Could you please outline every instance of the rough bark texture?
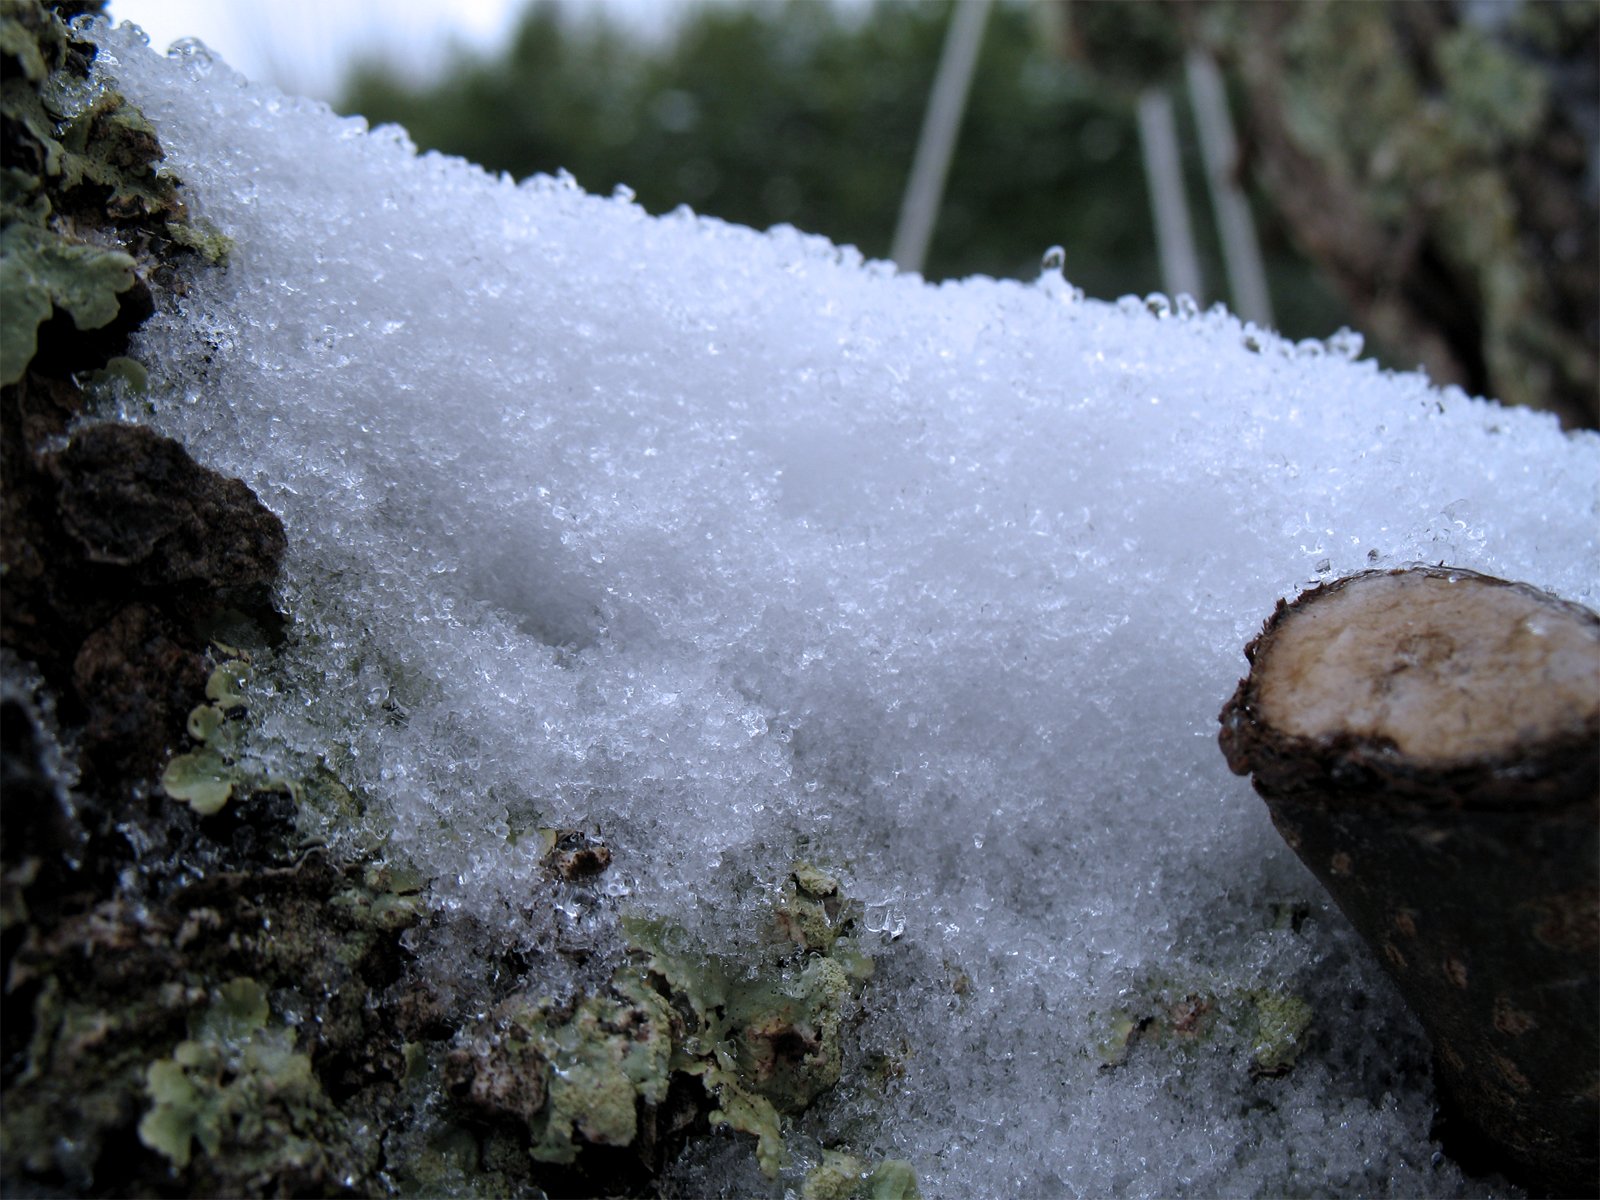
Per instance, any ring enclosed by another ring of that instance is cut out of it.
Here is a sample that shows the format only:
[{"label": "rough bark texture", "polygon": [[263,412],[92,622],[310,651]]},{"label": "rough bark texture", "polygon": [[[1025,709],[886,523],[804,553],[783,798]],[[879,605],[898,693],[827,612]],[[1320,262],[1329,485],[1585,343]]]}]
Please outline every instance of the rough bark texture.
[{"label": "rough bark texture", "polygon": [[1278,828],[1376,951],[1432,1038],[1442,1105],[1456,1127],[1451,1149],[1539,1191],[1562,1195],[1595,1194],[1600,1120],[1600,659],[1600,616],[1531,588],[1461,570],[1421,568],[1352,576],[1282,603],[1245,652],[1253,667],[1221,714],[1223,751],[1235,773],[1250,773]]},{"label": "rough bark texture", "polygon": [[1484,21],[1456,3],[1219,3],[1184,11],[1194,40],[1221,58],[1240,88],[1247,149],[1238,168],[1266,195],[1302,252],[1328,274],[1365,330],[1396,352],[1414,354],[1434,378],[1479,394],[1556,411],[1568,425],[1593,426],[1600,417],[1600,276],[1595,187],[1596,55],[1600,40],[1600,10],[1588,4],[1507,5]]}]

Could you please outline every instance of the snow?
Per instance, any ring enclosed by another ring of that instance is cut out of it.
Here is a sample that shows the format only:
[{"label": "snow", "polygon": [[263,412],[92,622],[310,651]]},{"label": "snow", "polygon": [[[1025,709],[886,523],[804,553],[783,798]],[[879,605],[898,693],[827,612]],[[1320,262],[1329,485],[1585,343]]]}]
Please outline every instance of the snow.
[{"label": "snow", "polygon": [[[1366,566],[1442,561],[1529,582],[1592,606],[1599,600],[1600,439],[1363,362],[1354,336],[1296,345],[1184,300],[1086,300],[1051,268],[1033,285],[978,278],[936,286],[787,227],[761,233],[680,212],[660,217],[545,176],[518,184],[242,79],[196,46],[164,59],[127,31],[102,31],[100,64],[151,118],[194,210],[235,241],[228,270],[195,273],[180,308],[151,320],[140,351],[157,368],[151,404],[128,408],[246,483],[284,520],[291,544],[281,600],[293,619],[290,641],[266,667],[258,753],[333,764],[367,804],[362,830],[327,830],[420,866],[446,930],[422,948],[441,979],[469,973],[485,942],[530,949],[549,989],[571,986],[548,947],[589,941],[608,954],[620,910],[671,916],[706,946],[734,952],[755,936],[749,914],[799,857],[832,870],[865,905],[878,969],[851,1034],[844,1081],[789,1132],[799,1171],[819,1143],[912,1159],[927,1195],[1459,1194],[1463,1177],[1434,1153],[1425,1041],[1385,978],[1217,751],[1215,716],[1245,668],[1241,650],[1280,596]],[[1283,1078],[1252,1078],[1237,1026],[1249,992],[1302,996],[1316,1014],[1298,1062]],[[549,906],[529,828],[579,828],[602,836],[616,856],[592,905]],[[1117,1066],[1102,1051],[1120,1013],[1157,1016],[1199,993],[1228,998],[1216,1037],[1140,1039]],[[686,1193],[766,1194],[747,1139],[694,1145],[673,1175]]]}]

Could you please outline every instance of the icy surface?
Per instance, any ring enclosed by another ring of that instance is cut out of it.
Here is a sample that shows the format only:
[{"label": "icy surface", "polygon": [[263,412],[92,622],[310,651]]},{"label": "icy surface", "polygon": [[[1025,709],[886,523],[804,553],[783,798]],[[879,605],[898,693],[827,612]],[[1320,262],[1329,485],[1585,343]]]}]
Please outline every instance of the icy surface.
[{"label": "icy surface", "polygon": [[[163,59],[125,31],[102,33],[102,64],[152,119],[195,210],[235,240],[229,270],[195,276],[181,310],[151,323],[143,352],[167,369],[143,418],[182,438],[202,461],[245,479],[285,521],[291,545],[284,595],[295,637],[271,669],[266,741],[288,758],[324,755],[368,798],[370,830],[427,870],[439,909],[477,916],[506,943],[603,936],[600,916],[538,917],[534,825],[597,831],[617,855],[604,904],[673,915],[708,944],[737,949],[759,896],[800,856],[836,872],[865,904],[878,964],[841,1085],[792,1131],[801,1167],[812,1139],[913,1159],[928,1195],[1453,1194],[1465,1185],[1427,1138],[1433,1103],[1420,1032],[1216,748],[1216,715],[1245,666],[1240,650],[1279,597],[1360,567],[1440,560],[1527,581],[1595,606],[1600,440],[1358,361],[1354,339],[1296,346],[1187,304],[1087,301],[1050,270],[1034,286],[978,279],[936,287],[792,229],[760,233],[680,213],[661,218],[546,177],[519,185],[243,80],[196,48]],[[1305,997],[1316,1013],[1300,1062],[1283,1078],[1252,1078],[1236,1038],[1142,1040],[1119,1066],[1103,1066],[1116,1013],[1162,1013],[1191,994],[1240,995],[1252,988]],[[684,1194],[761,1192],[749,1143],[721,1139],[692,1149],[673,1177]],[[443,971],[471,969],[466,946],[433,950]]]}]

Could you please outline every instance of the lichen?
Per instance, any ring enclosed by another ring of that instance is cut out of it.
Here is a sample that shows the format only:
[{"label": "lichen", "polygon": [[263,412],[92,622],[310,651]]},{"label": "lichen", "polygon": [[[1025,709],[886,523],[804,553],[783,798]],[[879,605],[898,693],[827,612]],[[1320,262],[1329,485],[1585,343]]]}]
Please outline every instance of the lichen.
[{"label": "lichen", "polygon": [[636,979],[616,979],[610,994],[586,998],[570,1019],[557,1025],[535,1023],[530,1031],[538,1052],[548,1065],[548,1105],[534,1124],[531,1155],[540,1161],[570,1163],[577,1157],[578,1141],[596,1145],[625,1146],[632,1142],[638,1130],[637,1103],[659,1104],[666,1096],[671,1056],[671,1016],[662,997]]},{"label": "lichen", "polygon": [[1254,1030],[1251,1040],[1251,1070],[1253,1075],[1273,1077],[1287,1073],[1294,1065],[1303,1047],[1303,1041],[1315,1015],[1309,1004],[1297,995],[1256,988],[1247,994],[1253,1010]]},{"label": "lichen", "polygon": [[297,1050],[294,1030],[271,1019],[266,990],[256,980],[240,977],[218,987],[209,1006],[192,1025],[191,1036],[176,1047],[171,1055],[148,1065],[145,1088],[153,1105],[138,1124],[140,1141],[167,1157],[174,1168],[187,1168],[196,1147],[208,1157],[229,1156],[233,1170],[250,1174],[267,1167],[274,1173],[311,1168],[328,1153],[323,1145],[328,1126],[338,1124],[336,1109],[314,1075],[310,1058]]},{"label": "lichen", "polygon": [[[1594,197],[1591,137],[1583,129],[1594,99],[1578,81],[1592,58],[1600,8],[1591,3],[1504,5],[1501,21],[1473,21],[1462,5],[1449,10],[1416,5],[1222,3],[1192,26],[1225,63],[1237,68],[1257,149],[1251,166],[1306,248],[1346,294],[1367,332],[1422,357],[1432,375],[1509,402],[1556,408],[1569,420],[1596,420]],[[1459,297],[1452,307],[1436,303],[1440,293]]]},{"label": "lichen", "polygon": [[116,90],[94,88],[87,72],[93,49],[78,41],[56,13],[36,0],[13,0],[0,15],[0,52],[5,68],[0,90],[0,115],[6,131],[7,152],[0,176],[0,303],[7,317],[0,325],[0,385],[21,380],[37,352],[39,330],[59,309],[79,332],[104,328],[117,319],[137,280],[155,275],[173,245],[215,264],[225,260],[230,244],[221,233],[192,221],[178,196],[176,182],[156,170],[162,153],[151,125]]},{"label": "lichen", "polygon": [[286,791],[298,798],[299,790],[292,782],[270,774],[244,756],[243,743],[251,669],[247,652],[213,641],[213,651],[221,658],[208,677],[205,692],[208,702],[192,709],[185,725],[190,738],[199,744],[198,748],[172,757],[160,778],[163,789],[170,798],[187,803],[196,814],[209,817],[221,811],[233,794],[257,791]]},{"label": "lichen", "polygon": [[1140,1000],[1107,1013],[1099,1022],[1104,1035],[1087,1050],[1106,1071],[1123,1066],[1140,1043],[1171,1044],[1184,1041],[1210,1045],[1237,1057],[1252,1078],[1274,1078],[1288,1073],[1294,1067],[1316,1015],[1310,1005],[1298,995],[1284,988],[1226,986],[1213,981],[1186,986],[1171,980],[1151,980],[1133,991]]},{"label": "lichen", "polygon": [[781,1115],[798,1113],[839,1081],[842,1057],[840,1030],[843,1011],[871,970],[871,961],[846,934],[855,919],[833,878],[803,862],[792,870],[772,918],[779,936],[799,947],[799,954],[778,950],[753,976],[721,958],[666,949],[671,940],[662,927],[639,923],[629,926],[636,948],[654,985],[665,992],[686,1023],[683,1038],[675,1050],[675,1068],[699,1077],[716,1106],[709,1116],[713,1125],[756,1135],[759,1166],[774,1178],[787,1160],[781,1136]]},{"label": "lichen", "polygon": [[443,1066],[444,1087],[464,1117],[497,1126],[523,1129],[529,1155],[535,1162],[572,1166],[589,1148],[651,1145],[684,1116],[668,1102],[676,1080],[694,1081],[709,1125],[755,1136],[757,1163],[774,1178],[789,1161],[782,1134],[783,1118],[803,1111],[841,1079],[844,1016],[873,964],[851,937],[855,907],[843,897],[836,879],[806,864],[796,865],[772,907],[770,943],[755,963],[703,952],[677,928],[655,920],[624,918],[632,963],[614,972],[605,988],[562,1006],[548,998],[512,996],[480,1028],[465,1030]]},{"label": "lichen", "polygon": [[19,381],[35,354],[37,330],[57,306],[69,314],[78,330],[98,329],[110,323],[119,314],[119,296],[134,282],[134,261],[128,254],[71,241],[42,226],[19,219],[0,233],[0,302],[6,310],[6,321],[0,325],[0,385]]},{"label": "lichen", "polygon": [[908,1161],[895,1159],[884,1160],[871,1168],[858,1156],[833,1150],[824,1150],[821,1162],[806,1175],[801,1188],[801,1200],[921,1200],[914,1170]]}]

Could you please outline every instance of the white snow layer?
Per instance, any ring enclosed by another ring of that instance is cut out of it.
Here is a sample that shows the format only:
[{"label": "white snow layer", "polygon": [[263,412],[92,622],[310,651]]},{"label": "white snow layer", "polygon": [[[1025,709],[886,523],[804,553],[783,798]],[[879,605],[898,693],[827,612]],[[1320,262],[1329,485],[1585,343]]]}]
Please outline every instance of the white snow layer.
[{"label": "white snow layer", "polygon": [[[672,916],[710,947],[747,941],[760,899],[799,857],[836,872],[865,907],[878,969],[853,1030],[844,1081],[790,1130],[799,1172],[819,1141],[912,1160],[929,1196],[1455,1194],[1471,1184],[1434,1151],[1425,1041],[1376,966],[1218,753],[1216,714],[1246,666],[1240,651],[1280,596],[1358,568],[1439,560],[1517,579],[1596,605],[1600,439],[1358,360],[1359,338],[1295,345],[1189,303],[1087,301],[1051,269],[1032,285],[978,278],[936,286],[787,227],[760,233],[680,211],[661,218],[546,176],[516,183],[242,79],[193,45],[161,58],[126,29],[100,32],[101,66],[151,118],[193,209],[235,241],[227,270],[197,274],[179,310],[151,321],[141,352],[161,368],[149,420],[255,490],[290,532],[283,601],[295,621],[260,710],[267,753],[332,761],[368,797],[370,834],[425,870],[440,910],[477,918],[504,945],[606,940],[618,906]],[[1305,997],[1316,1013],[1297,1065],[1283,1078],[1251,1078],[1247,1034],[1139,1041],[1121,1066],[1103,1066],[1118,1014],[1158,1015],[1190,995],[1238,996],[1255,987]],[[585,828],[614,848],[604,895],[552,909],[527,828]],[[692,1146],[674,1184],[690,1194],[765,1191],[747,1138]],[[470,970],[471,935],[432,950],[442,974]],[[895,1064],[887,1086],[863,1066],[875,1054]],[[1281,916],[1295,903],[1311,910],[1297,932]]]}]

